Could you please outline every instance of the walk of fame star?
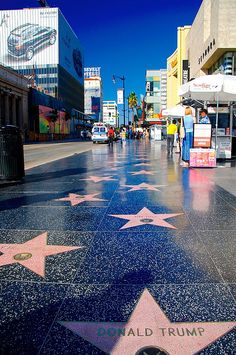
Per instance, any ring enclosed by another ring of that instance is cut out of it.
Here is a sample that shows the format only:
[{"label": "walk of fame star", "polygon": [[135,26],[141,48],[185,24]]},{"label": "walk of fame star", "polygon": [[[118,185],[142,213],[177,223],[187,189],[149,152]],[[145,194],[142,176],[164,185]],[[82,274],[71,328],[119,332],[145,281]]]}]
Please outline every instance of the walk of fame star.
[{"label": "walk of fame star", "polygon": [[124,226],[119,229],[125,229],[129,228],[143,225],[148,224],[159,226],[167,228],[175,229],[177,228],[173,226],[164,220],[166,219],[178,216],[183,214],[184,213],[166,214],[156,214],[152,212],[147,208],[145,207],[136,214],[132,215],[108,215],[113,217],[122,219],[129,220]]},{"label": "walk of fame star", "polygon": [[96,176],[90,176],[90,177],[85,179],[81,179],[79,180],[91,181],[95,182],[95,183],[103,181],[113,181],[117,180],[115,179],[111,176],[102,177]]},{"label": "walk of fame star", "polygon": [[124,322],[76,322],[60,321],[59,323],[106,353],[113,355],[127,355],[140,354],[142,349],[147,348],[154,348],[161,349],[164,354],[174,355],[178,354],[185,355],[192,355],[202,350],[219,338],[226,334],[236,326],[236,322],[171,322],[146,288],[140,298],[128,321]]},{"label": "walk of fame star", "polygon": [[43,233],[32,239],[24,243],[20,244],[0,244],[0,252],[3,253],[0,257],[0,266],[3,266],[17,263],[29,269],[35,273],[43,277],[45,276],[45,260],[46,256],[62,253],[74,250],[84,248],[76,246],[51,245],[47,245],[47,233]]},{"label": "walk of fame star", "polygon": [[158,191],[162,191],[157,188],[159,187],[163,187],[167,185],[153,185],[145,183],[140,183],[142,184],[134,185],[123,185],[121,186],[127,187],[131,187],[131,189],[127,191],[129,192],[143,190]]},{"label": "walk of fame star", "polygon": [[142,170],[139,171],[130,173],[133,175],[154,175],[154,172],[150,171]]},{"label": "walk of fame star", "polygon": [[151,163],[137,163],[139,164],[134,164],[134,166],[151,166]]},{"label": "walk of fame star", "polygon": [[71,193],[70,193],[68,197],[57,199],[55,200],[58,201],[70,201],[72,207],[73,206],[74,206],[87,201],[105,201],[107,200],[96,198],[95,196],[99,195],[99,193],[93,194],[83,195],[79,195]]}]

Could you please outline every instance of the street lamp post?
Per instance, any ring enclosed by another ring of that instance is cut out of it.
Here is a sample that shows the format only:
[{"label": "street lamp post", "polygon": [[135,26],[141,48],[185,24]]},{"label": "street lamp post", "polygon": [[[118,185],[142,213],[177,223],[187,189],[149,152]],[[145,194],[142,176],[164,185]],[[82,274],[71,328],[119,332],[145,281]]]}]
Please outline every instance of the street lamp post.
[{"label": "street lamp post", "polygon": [[123,92],[123,110],[124,124],[124,128],[125,126],[125,109],[126,111],[125,106],[125,77],[123,76],[120,77],[120,76],[113,75],[112,78],[114,85],[116,82],[116,78],[121,80],[123,85],[122,84]]}]

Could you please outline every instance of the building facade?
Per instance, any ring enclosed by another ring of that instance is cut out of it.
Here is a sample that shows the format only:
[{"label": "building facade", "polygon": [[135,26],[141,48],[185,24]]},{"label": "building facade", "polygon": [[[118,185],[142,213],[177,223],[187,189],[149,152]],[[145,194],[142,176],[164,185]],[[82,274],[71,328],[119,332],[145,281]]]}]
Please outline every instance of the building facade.
[{"label": "building facade", "polygon": [[0,65],[0,127],[7,125],[14,125],[18,127],[22,130],[26,129],[28,125],[28,81],[25,77],[10,69]]},{"label": "building facade", "polygon": [[118,125],[118,112],[117,105],[116,101],[103,101],[103,123],[115,127],[119,126]]},{"label": "building facade", "polygon": [[178,27],[177,32],[177,48],[173,54],[167,59],[167,109],[176,106],[179,102],[178,90],[181,85],[189,80],[189,66],[186,47],[186,39],[189,32],[192,26],[185,26],[183,27]]},{"label": "building facade", "polygon": [[[236,75],[236,24],[235,20],[236,14],[236,0],[203,0],[201,5],[186,39],[186,55],[190,65],[190,78],[195,78],[200,76],[220,73],[226,75]],[[218,109],[219,113],[218,118],[218,128],[219,136],[217,141],[218,147],[217,156],[221,158],[231,158],[231,156],[236,156],[236,109],[228,103],[221,103],[221,107]],[[213,130],[215,129],[216,115],[215,103],[205,102],[208,108],[209,116],[212,124]]]},{"label": "building facade", "polygon": [[202,4],[196,16],[186,39],[186,55],[190,65],[190,78],[194,78],[203,75],[218,73],[229,75],[236,75],[236,24],[235,20],[236,14],[236,0],[203,0]]},{"label": "building facade", "polygon": [[92,67],[90,68],[84,68],[84,110],[85,114],[92,116],[97,121],[101,121],[102,117],[102,100],[103,96],[102,91],[102,83],[100,67]]},{"label": "building facade", "polygon": [[154,122],[159,120],[161,115],[161,111],[166,108],[167,100],[167,73],[166,69],[162,69],[158,70],[146,70],[146,91],[145,95],[146,109],[146,122]]},{"label": "building facade", "polygon": [[68,111],[74,108],[84,111],[83,72],[83,56],[81,46],[77,37],[64,17],[58,8],[49,8],[38,8],[15,10],[0,11],[0,38],[1,46],[0,61],[4,66],[11,67],[28,78],[28,85],[34,87],[43,92],[63,101],[65,107]]}]

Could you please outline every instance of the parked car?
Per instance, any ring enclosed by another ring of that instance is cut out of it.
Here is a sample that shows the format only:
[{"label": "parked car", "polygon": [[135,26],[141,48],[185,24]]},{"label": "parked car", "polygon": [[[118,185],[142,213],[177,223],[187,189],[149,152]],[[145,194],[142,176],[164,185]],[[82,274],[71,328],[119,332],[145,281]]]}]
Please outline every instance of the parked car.
[{"label": "parked car", "polygon": [[28,23],[15,28],[11,31],[9,36],[7,40],[8,48],[8,52],[11,56],[18,57],[24,57],[28,61],[32,59],[35,53],[36,49],[46,45],[53,45],[56,41],[56,36],[57,32],[54,28],[40,26],[40,25]]}]

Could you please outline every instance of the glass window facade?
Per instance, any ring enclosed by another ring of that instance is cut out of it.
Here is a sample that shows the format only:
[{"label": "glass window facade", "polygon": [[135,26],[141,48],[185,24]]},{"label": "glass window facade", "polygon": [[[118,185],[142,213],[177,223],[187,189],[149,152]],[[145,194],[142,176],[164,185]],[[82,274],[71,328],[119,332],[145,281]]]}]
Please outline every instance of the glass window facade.
[{"label": "glass window facade", "polygon": [[220,73],[227,75],[236,75],[236,52],[227,52],[222,56],[208,69],[208,73],[209,75],[213,74]]}]

